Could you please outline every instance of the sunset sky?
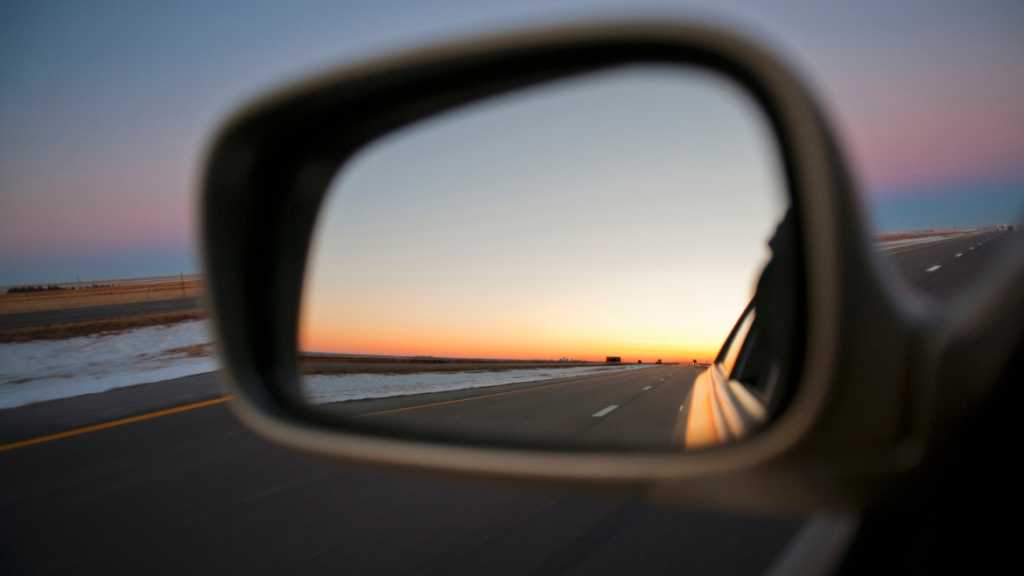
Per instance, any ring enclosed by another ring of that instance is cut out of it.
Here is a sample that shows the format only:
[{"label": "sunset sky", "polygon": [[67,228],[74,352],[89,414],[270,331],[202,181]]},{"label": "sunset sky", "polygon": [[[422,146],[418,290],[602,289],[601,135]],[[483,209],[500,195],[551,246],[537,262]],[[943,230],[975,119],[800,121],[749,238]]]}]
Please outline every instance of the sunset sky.
[{"label": "sunset sky", "polygon": [[708,359],[713,356],[753,295],[754,284],[769,255],[766,245],[787,205],[780,158],[766,119],[746,93],[722,77],[690,69],[644,66],[586,75],[488,100],[398,131],[365,149],[340,173],[318,225],[306,286],[300,333],[303,351],[533,359],[564,357],[599,361],[612,354],[633,361]]},{"label": "sunset sky", "polygon": [[992,224],[1019,218],[1024,200],[1024,5],[1021,1],[861,1],[838,6],[817,1],[707,0],[660,2],[593,0],[494,2],[488,0],[359,2],[312,0],[285,2],[185,1],[172,3],[80,2],[0,2],[0,285],[99,279],[197,271],[194,202],[204,149],[222,117],[254,95],[309,73],[381,53],[448,38],[576,19],[623,16],[698,17],[739,29],[767,44],[802,74],[829,112],[864,194],[864,203],[877,230]]}]

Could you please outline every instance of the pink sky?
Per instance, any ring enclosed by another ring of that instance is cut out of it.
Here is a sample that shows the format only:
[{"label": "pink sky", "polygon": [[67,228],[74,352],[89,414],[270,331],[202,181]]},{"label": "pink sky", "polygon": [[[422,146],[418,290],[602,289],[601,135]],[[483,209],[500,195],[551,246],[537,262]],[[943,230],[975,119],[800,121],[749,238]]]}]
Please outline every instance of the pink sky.
[{"label": "pink sky", "polygon": [[839,86],[832,87],[835,118],[857,177],[865,193],[872,195],[937,184],[1010,179],[1024,180],[1024,78],[1024,67],[993,66],[977,68],[936,67],[888,72],[867,69],[843,79]]}]

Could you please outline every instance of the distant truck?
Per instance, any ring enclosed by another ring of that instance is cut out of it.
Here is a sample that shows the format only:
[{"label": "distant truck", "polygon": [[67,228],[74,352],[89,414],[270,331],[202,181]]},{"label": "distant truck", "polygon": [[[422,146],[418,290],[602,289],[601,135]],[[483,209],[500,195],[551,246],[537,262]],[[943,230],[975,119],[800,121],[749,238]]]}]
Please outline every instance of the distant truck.
[{"label": "distant truck", "polygon": [[621,361],[621,357],[609,356],[607,357],[606,358],[606,362],[611,363],[620,363]]},{"label": "distant truck", "polygon": [[656,364],[662,364],[662,360],[660,359],[659,358],[656,362]]}]

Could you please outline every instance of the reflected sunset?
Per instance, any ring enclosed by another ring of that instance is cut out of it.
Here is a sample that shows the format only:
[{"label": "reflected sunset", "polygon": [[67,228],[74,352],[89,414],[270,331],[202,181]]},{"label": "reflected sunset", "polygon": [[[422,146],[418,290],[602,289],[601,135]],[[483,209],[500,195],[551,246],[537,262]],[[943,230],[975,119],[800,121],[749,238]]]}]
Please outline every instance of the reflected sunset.
[{"label": "reflected sunset", "polygon": [[[488,292],[486,298],[470,294],[431,293],[402,298],[340,290],[324,297],[332,303],[310,302],[317,313],[304,315],[300,337],[302,351],[405,356],[422,355],[467,358],[552,359],[565,358],[603,362],[606,356],[621,356],[626,361],[688,361],[712,359],[751,294],[695,294],[704,298],[699,306],[674,303],[663,294],[635,293],[638,299],[645,296],[663,297],[621,305],[615,294],[597,290],[578,299],[563,295],[534,295],[534,299],[518,298],[513,294]],[[688,319],[682,327],[679,318]]]},{"label": "reflected sunset", "polygon": [[769,257],[767,243],[787,206],[777,151],[764,117],[744,93],[722,78],[701,71],[646,66],[602,72],[510,94],[435,117],[391,134],[358,153],[333,184],[315,234],[307,273],[299,333],[302,352],[342,354],[466,358],[604,361],[610,355],[631,363],[710,361],[753,295],[757,279]]}]

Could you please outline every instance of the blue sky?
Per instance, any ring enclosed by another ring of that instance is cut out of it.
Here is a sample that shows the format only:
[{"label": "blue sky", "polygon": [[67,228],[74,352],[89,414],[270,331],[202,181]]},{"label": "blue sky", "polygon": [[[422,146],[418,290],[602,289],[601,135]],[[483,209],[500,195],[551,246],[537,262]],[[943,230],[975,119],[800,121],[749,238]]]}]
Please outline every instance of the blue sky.
[{"label": "blue sky", "polygon": [[746,31],[774,49],[799,70],[830,111],[866,198],[915,197],[957,182],[963,196],[1004,198],[1024,181],[1024,39],[1024,2],[901,1],[852,3],[723,1],[679,2],[509,2],[461,1],[137,3],[123,2],[6,2],[0,5],[0,285],[194,271],[195,184],[206,144],[222,117],[257,93],[306,74],[383,52],[450,38],[543,23],[622,16],[697,17]]}]

